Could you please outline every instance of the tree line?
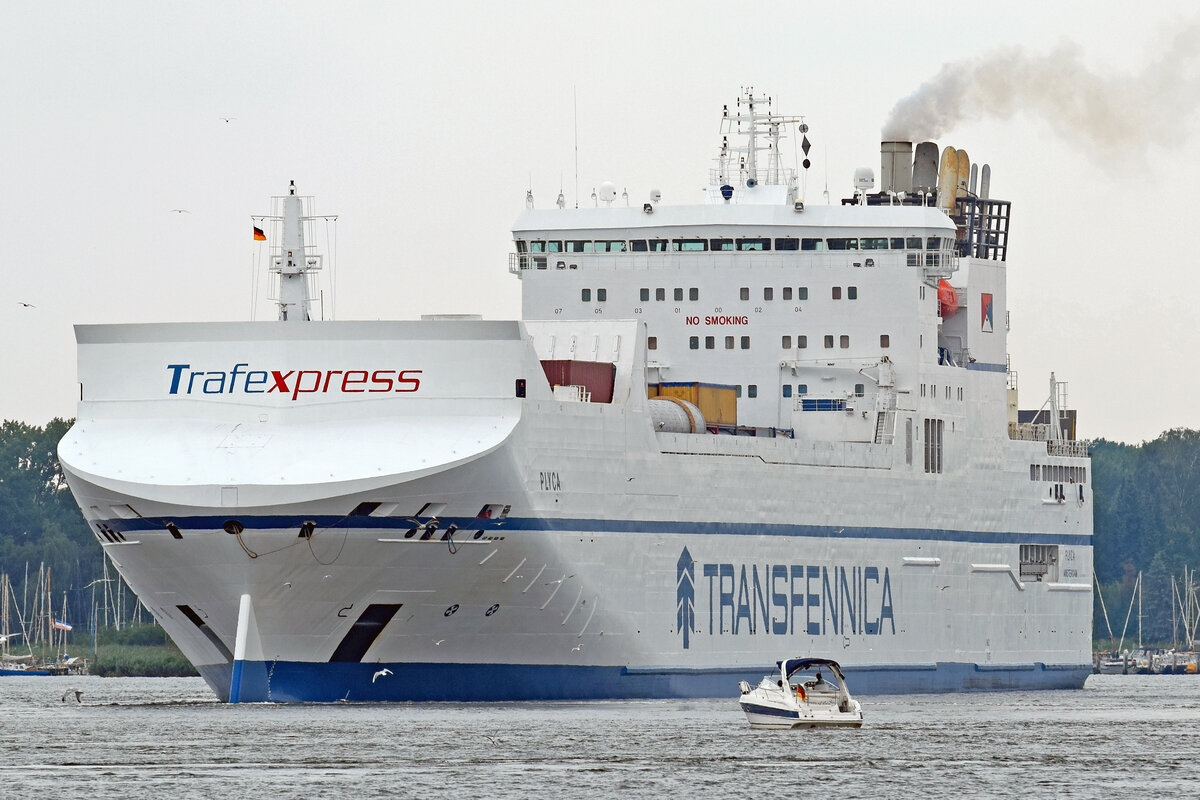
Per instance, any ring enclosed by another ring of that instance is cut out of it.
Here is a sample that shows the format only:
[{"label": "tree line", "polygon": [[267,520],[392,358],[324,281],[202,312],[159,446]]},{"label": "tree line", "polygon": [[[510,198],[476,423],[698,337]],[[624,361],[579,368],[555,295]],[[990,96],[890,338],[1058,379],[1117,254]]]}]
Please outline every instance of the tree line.
[{"label": "tree line", "polygon": [[[1183,595],[1182,578],[1184,567],[1200,568],[1200,430],[1176,429],[1167,431],[1153,441],[1132,445],[1100,439],[1091,443],[1091,475],[1094,503],[1094,569],[1112,623],[1118,636],[1131,602],[1138,573],[1142,573],[1142,628],[1144,641],[1171,641],[1173,597]],[[95,606],[94,590],[88,587],[103,576],[102,550],[71,495],[57,458],[57,444],[74,421],[55,418],[42,427],[14,421],[0,423],[0,573],[9,573],[17,598],[32,591],[39,563],[51,568],[56,611],[66,592],[69,617],[86,626]],[[1108,638],[1097,594],[1095,620],[1096,638]],[[28,573],[30,586],[22,585]]]}]

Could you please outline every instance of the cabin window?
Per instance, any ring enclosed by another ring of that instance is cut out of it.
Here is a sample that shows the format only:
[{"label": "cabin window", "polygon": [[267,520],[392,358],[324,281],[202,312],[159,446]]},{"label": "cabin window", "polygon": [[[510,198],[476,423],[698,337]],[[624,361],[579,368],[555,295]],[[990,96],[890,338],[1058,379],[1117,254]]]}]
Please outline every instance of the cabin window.
[{"label": "cabin window", "polygon": [[750,384],[747,388],[747,394],[748,398],[757,398],[757,384]]},{"label": "cabin window", "polygon": [[725,349],[730,350],[734,349],[734,341],[735,341],[733,336],[725,336]]},{"label": "cabin window", "polygon": [[648,302],[650,295],[648,288],[641,288],[639,294],[639,298],[641,302]]},{"label": "cabin window", "polygon": [[749,301],[749,287],[740,287],[740,299],[744,301]]},{"label": "cabin window", "polygon": [[536,269],[543,270],[547,269],[547,258],[544,256],[534,256],[533,259],[534,265]]},{"label": "cabin window", "polygon": [[664,239],[655,239],[653,240],[648,240],[648,247],[651,252],[667,252],[669,248],[668,245],[668,241]]},{"label": "cabin window", "polygon": [[647,340],[647,346],[649,350],[657,350],[657,337],[653,336],[649,336]]},{"label": "cabin window", "polygon": [[847,335],[841,335],[839,341],[839,347],[842,349],[848,349],[850,345],[850,337]]},{"label": "cabin window", "polygon": [[905,246],[905,242],[904,238],[895,237],[890,239],[890,249],[898,250],[902,250]]},{"label": "cabin window", "polygon": [[808,287],[799,287],[798,290],[797,299],[801,301],[806,301],[808,298]]},{"label": "cabin window", "polygon": [[656,288],[655,293],[655,301],[665,301],[665,288]]},{"label": "cabin window", "polygon": [[807,384],[797,384],[797,395],[803,395],[807,394]]},{"label": "cabin window", "polygon": [[705,336],[705,349],[711,350],[715,348],[715,337],[711,336]]},{"label": "cabin window", "polygon": [[693,287],[689,289],[689,301],[698,301],[699,297],[699,291],[697,287]]},{"label": "cabin window", "polygon": [[920,266],[920,253],[908,253],[906,257],[907,265],[911,267]]},{"label": "cabin window", "polygon": [[527,243],[523,240],[515,240],[517,252],[523,254],[527,252]]},{"label": "cabin window", "polygon": [[782,387],[782,396],[785,398],[790,398],[792,395],[792,386],[789,384],[783,384]]},{"label": "cabin window", "polygon": [[802,349],[807,349],[807,335],[800,335],[796,337],[797,343],[797,348]]},{"label": "cabin window", "polygon": [[790,350],[792,345],[792,338],[789,334],[782,337],[782,348],[786,350]]},{"label": "cabin window", "polygon": [[596,242],[597,252],[601,251],[601,245],[607,245],[607,252],[626,252],[627,248],[627,243],[624,241],[610,241],[604,242]]},{"label": "cabin window", "polygon": [[794,251],[799,249],[799,238],[776,238],[774,241],[775,249],[779,251]]},{"label": "cabin window", "polygon": [[693,336],[689,338],[689,348],[693,350],[699,350],[699,336]]},{"label": "cabin window", "polygon": [[630,248],[632,252],[646,252],[648,248],[646,240],[632,240],[630,243]]},{"label": "cabin window", "polygon": [[829,238],[827,242],[829,250],[833,251],[858,250],[858,238]]},{"label": "cabin window", "polygon": [[734,243],[732,239],[712,239],[710,242],[711,250],[716,251],[734,251]]},{"label": "cabin window", "polygon": [[824,335],[824,347],[827,349],[832,349],[834,346],[834,339],[833,335]]},{"label": "cabin window", "polygon": [[607,293],[605,288],[598,288],[596,294],[596,298],[598,302],[606,302],[607,298]]},{"label": "cabin window", "polygon": [[745,238],[736,240],[738,250],[743,251],[762,251],[771,249],[771,240],[768,238]]},{"label": "cabin window", "polygon": [[740,348],[745,350],[750,348],[750,336],[741,336],[740,339]]},{"label": "cabin window", "polygon": [[683,301],[683,288],[675,288],[673,293],[674,301],[679,302]]},{"label": "cabin window", "polygon": [[865,385],[860,383],[854,385],[854,395],[861,398],[865,396]]},{"label": "cabin window", "polygon": [[912,250],[922,250],[922,241],[920,237],[907,237],[905,240],[905,248]]},{"label": "cabin window", "polygon": [[840,300],[842,296],[842,288],[835,285],[832,289],[832,300]]},{"label": "cabin window", "polygon": [[769,301],[773,300],[773,287],[764,287],[763,292],[763,297],[764,301]]},{"label": "cabin window", "polygon": [[932,236],[927,238],[927,242],[926,249],[934,251],[939,250],[941,246],[941,237]]},{"label": "cabin window", "polygon": [[801,240],[801,250],[808,251],[822,251],[826,249],[825,243],[823,239],[815,238],[805,238]]},{"label": "cabin window", "polygon": [[591,302],[591,289],[587,288],[581,289],[581,300],[584,302]]},{"label": "cabin window", "polygon": [[888,239],[882,237],[878,238],[860,238],[860,249],[865,250],[883,250],[888,249]]},{"label": "cabin window", "polygon": [[742,396],[742,387],[740,384],[735,386],[735,397],[740,399]]},{"label": "cabin window", "polygon": [[793,289],[790,287],[782,287],[782,300],[787,301],[792,300],[793,294]]},{"label": "cabin window", "polygon": [[590,242],[586,242],[578,240],[569,240],[565,242],[566,248],[566,252],[571,253],[580,253],[585,252],[584,245],[587,244],[590,251]]},{"label": "cabin window", "polygon": [[850,300],[856,300],[858,296],[857,293],[857,287],[853,286],[849,286],[847,289],[847,298]]},{"label": "cabin window", "polygon": [[535,253],[555,253],[562,252],[562,241],[532,241],[530,244],[530,252]]},{"label": "cabin window", "polygon": [[672,241],[672,249],[676,251],[689,252],[707,251],[708,247],[708,241],[704,239],[677,239]]},{"label": "cabin window", "polygon": [[886,334],[882,334],[880,337],[880,348],[890,348],[890,335]]}]

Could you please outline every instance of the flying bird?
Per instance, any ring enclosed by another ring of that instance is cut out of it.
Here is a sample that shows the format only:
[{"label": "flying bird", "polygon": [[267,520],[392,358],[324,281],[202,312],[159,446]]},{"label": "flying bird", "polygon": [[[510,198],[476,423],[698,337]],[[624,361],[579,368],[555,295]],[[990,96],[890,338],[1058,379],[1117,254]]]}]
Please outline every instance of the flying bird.
[{"label": "flying bird", "polygon": [[67,702],[68,698],[74,693],[74,698],[77,703],[81,703],[81,698],[83,694],[82,690],[74,689],[69,689],[62,697],[62,702]]},{"label": "flying bird", "polygon": [[24,307],[29,308],[35,308],[37,307],[33,304],[22,301],[17,301],[18,303]]},{"label": "flying bird", "polygon": [[232,117],[222,117],[219,119],[221,119],[226,123],[228,123],[237,119],[238,118]]},{"label": "flying bird", "polygon": [[384,677],[389,676],[394,674],[390,669],[384,668],[374,673],[372,677],[372,683],[375,683],[379,677]]},{"label": "flying bird", "polygon": [[442,639],[434,642],[435,646],[440,646],[445,640],[446,639]]},{"label": "flying bird", "polygon": [[170,209],[171,213],[177,213],[181,214],[186,213],[190,213],[190,210],[175,208],[177,209]]}]

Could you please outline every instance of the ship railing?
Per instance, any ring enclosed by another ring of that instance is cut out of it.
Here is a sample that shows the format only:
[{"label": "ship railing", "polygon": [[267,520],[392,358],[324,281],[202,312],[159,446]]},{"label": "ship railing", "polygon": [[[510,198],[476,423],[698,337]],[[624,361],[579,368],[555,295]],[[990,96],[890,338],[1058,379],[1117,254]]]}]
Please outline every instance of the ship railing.
[{"label": "ship railing", "polygon": [[1084,458],[1088,457],[1087,441],[1054,439],[1050,436],[1049,424],[1015,423],[1009,423],[1009,439],[1022,441],[1045,442],[1048,455],[1055,456]]},{"label": "ship railing", "polygon": [[1049,455],[1054,456],[1060,456],[1084,458],[1088,457],[1087,442],[1076,440],[1049,440],[1047,443],[1047,450]]},{"label": "ship railing", "polygon": [[745,185],[748,180],[753,178],[758,185],[790,185],[795,175],[795,170],[788,168],[773,169],[769,168],[760,168],[753,171],[743,168],[735,169],[731,167],[723,176],[721,169],[713,168],[709,170],[709,185],[718,186],[725,184],[736,185]]}]

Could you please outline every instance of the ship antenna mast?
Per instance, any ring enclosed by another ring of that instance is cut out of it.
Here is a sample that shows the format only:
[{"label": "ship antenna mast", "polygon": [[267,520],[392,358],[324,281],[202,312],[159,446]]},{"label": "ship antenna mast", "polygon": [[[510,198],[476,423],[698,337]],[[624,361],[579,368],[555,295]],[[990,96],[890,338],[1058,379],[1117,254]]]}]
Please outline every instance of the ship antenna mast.
[{"label": "ship antenna mast", "polygon": [[323,264],[322,256],[310,251],[305,242],[306,225],[318,218],[305,214],[305,199],[297,194],[294,180],[290,182],[287,196],[274,198],[275,210],[283,212],[265,218],[278,225],[278,245],[272,247],[270,271],[278,276],[278,293],[274,299],[278,307],[278,320],[288,322],[311,321],[313,293],[311,283],[315,273],[321,269]]}]

